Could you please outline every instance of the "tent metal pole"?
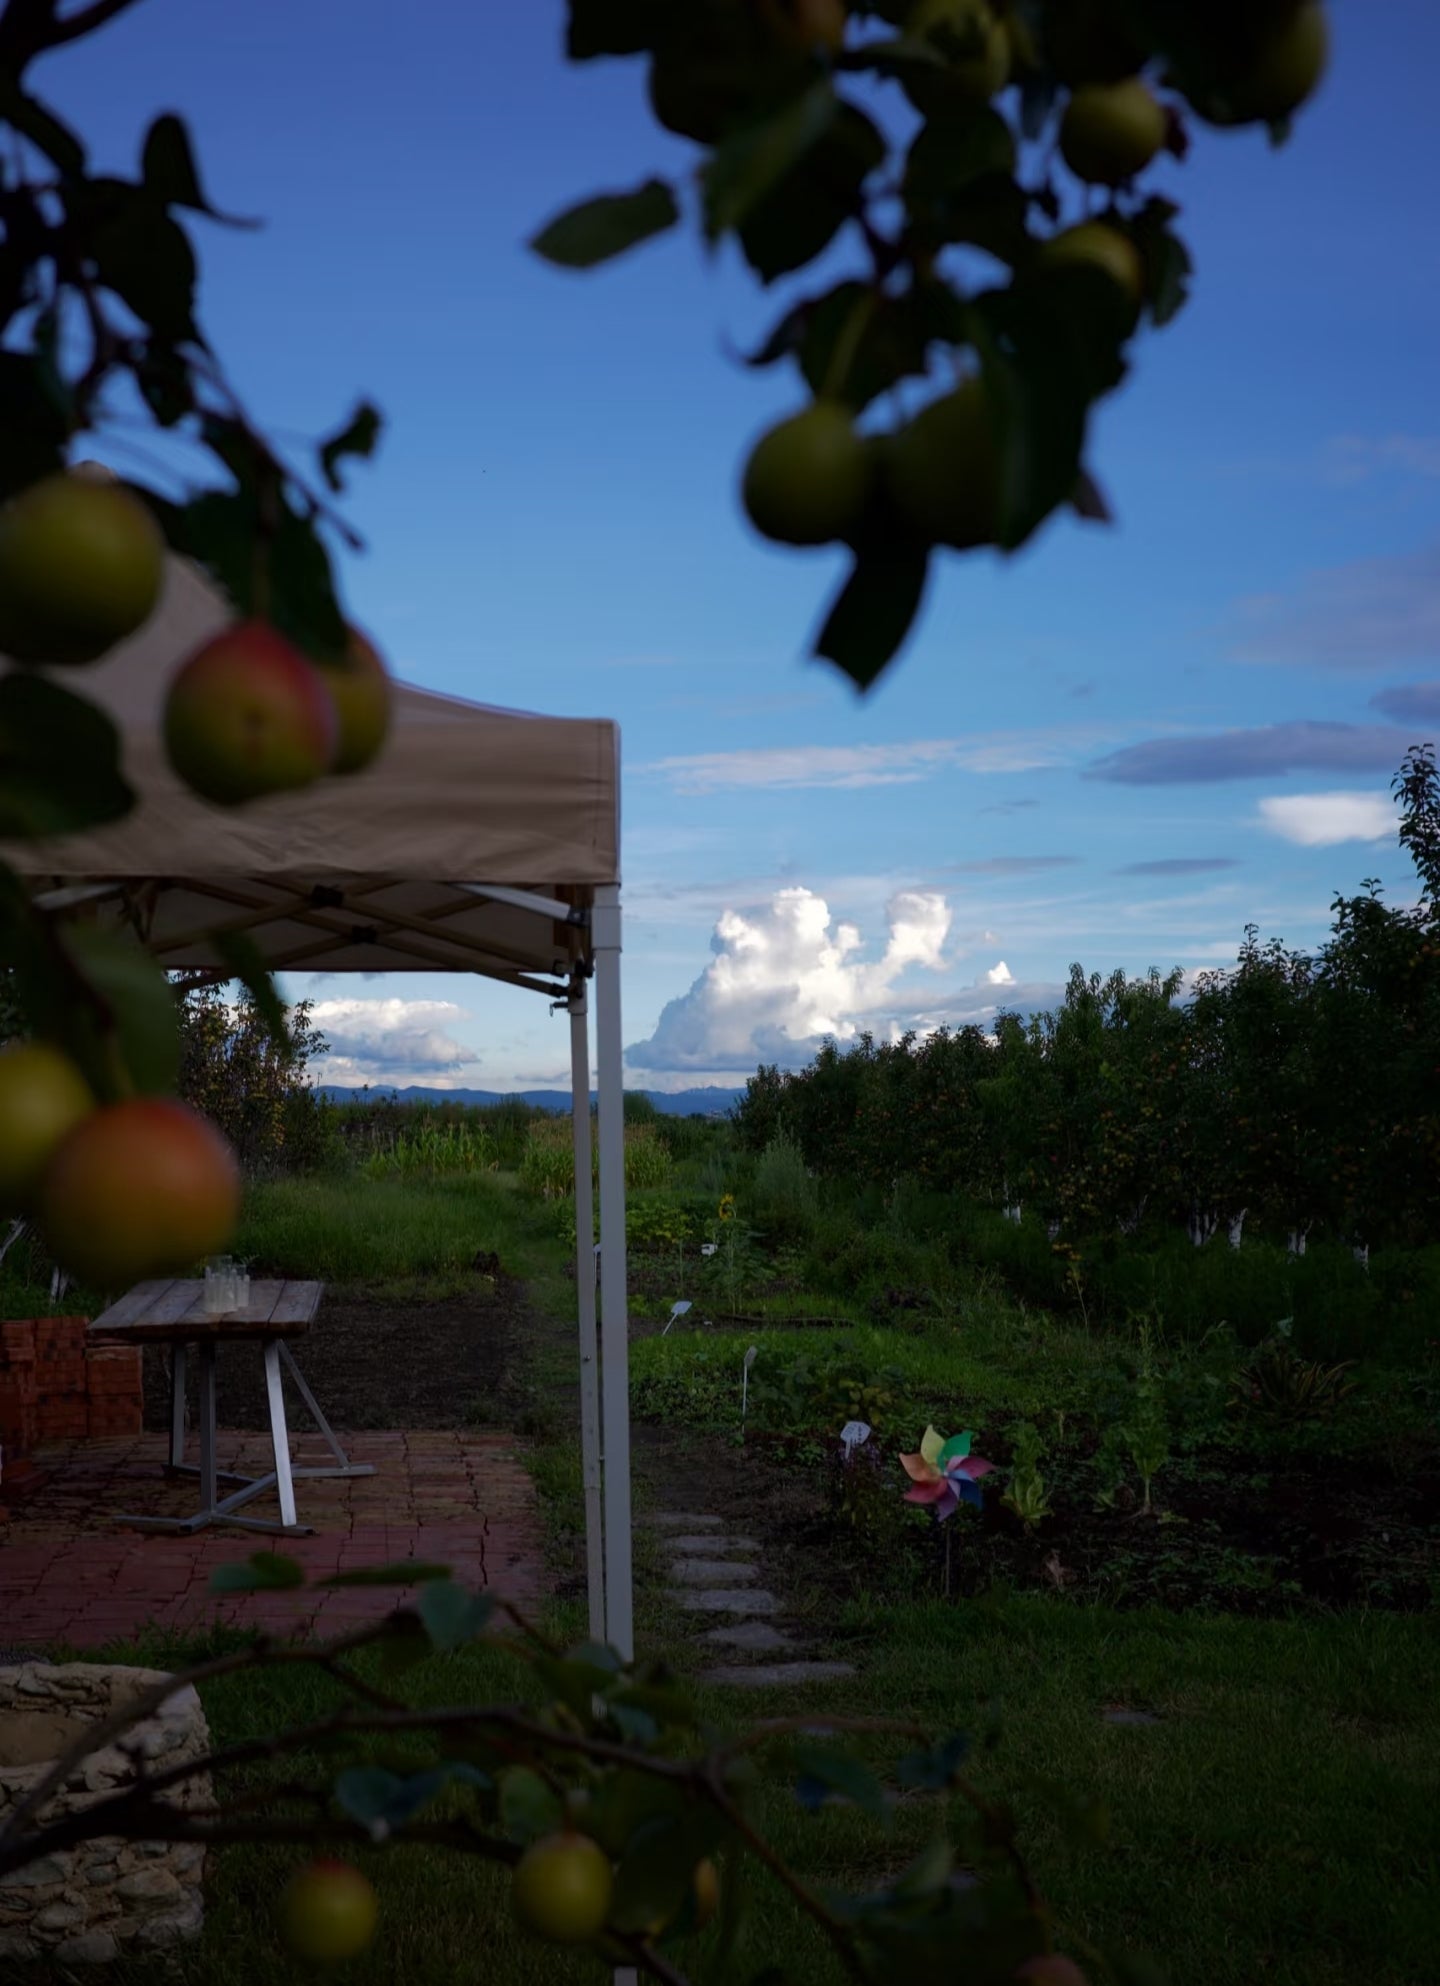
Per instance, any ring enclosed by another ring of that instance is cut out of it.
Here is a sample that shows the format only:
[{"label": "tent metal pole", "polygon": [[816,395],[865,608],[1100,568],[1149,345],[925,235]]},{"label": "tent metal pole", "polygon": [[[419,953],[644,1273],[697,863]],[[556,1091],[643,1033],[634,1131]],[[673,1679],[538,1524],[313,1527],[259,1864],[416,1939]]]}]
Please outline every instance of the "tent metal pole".
[{"label": "tent metal pole", "polygon": [[618,884],[596,887],[591,920],[596,995],[601,1267],[601,1314],[600,1349],[606,1608],[606,1639],[626,1661],[633,1658],[633,1590],[623,1105],[623,1058],[620,996],[621,916]]},{"label": "tent metal pole", "polygon": [[576,979],[570,997],[573,1141],[575,1172],[576,1282],[579,1341],[582,1476],[585,1520],[589,1633],[597,1643],[605,1639],[605,1578],[602,1515],[602,1483],[600,1453],[600,1406],[593,1226],[589,1029],[585,981]]}]

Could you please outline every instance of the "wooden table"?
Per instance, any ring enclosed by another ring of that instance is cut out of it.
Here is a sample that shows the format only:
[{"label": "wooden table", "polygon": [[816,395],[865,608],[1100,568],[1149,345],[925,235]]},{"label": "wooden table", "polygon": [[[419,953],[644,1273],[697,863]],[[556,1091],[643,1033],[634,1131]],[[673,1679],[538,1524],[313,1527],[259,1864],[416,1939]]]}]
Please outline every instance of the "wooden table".
[{"label": "wooden table", "polygon": [[[245,1308],[219,1314],[205,1310],[202,1280],[154,1280],[136,1286],[89,1325],[90,1336],[114,1343],[162,1343],[171,1346],[171,1412],[168,1472],[199,1476],[202,1508],[187,1518],[120,1516],[117,1521],[146,1530],[192,1532],[218,1521],[261,1532],[307,1535],[314,1529],[298,1523],[293,1482],[299,1478],[366,1476],[374,1467],[350,1462],[298,1368],[287,1342],[303,1335],[317,1311],[324,1285],[306,1281],[253,1281]],[[259,1478],[217,1468],[215,1348],[220,1341],[247,1340],[261,1344],[275,1469]],[[286,1370],[336,1460],[335,1466],[296,1468],[291,1464],[282,1377]],[[197,1350],[199,1389],[199,1462],[185,1462],[187,1352],[192,1344]],[[240,1507],[273,1486],[278,1492],[281,1522],[236,1515]],[[241,1486],[220,1500],[216,1493],[221,1480]]]}]

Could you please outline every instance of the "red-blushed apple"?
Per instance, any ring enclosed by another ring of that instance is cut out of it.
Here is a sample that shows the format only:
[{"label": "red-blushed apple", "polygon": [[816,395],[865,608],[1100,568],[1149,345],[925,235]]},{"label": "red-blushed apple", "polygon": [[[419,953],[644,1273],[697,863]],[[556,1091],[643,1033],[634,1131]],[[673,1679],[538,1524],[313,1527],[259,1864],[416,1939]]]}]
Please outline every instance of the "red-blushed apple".
[{"label": "red-blushed apple", "polygon": [[378,1899],[368,1879],[351,1865],[333,1858],[318,1858],[297,1871],[287,1885],[280,1902],[280,1928],[283,1941],[294,1955],[310,1962],[334,1962],[356,1957],[372,1942],[378,1919]]},{"label": "red-blushed apple", "polygon": [[53,1154],[70,1131],[96,1108],[96,1101],[82,1073],[60,1049],[39,1041],[13,1043],[0,1052],[0,1208],[7,1212],[26,1211]]},{"label": "red-blushed apple", "polygon": [[51,475],[19,492],[0,511],[0,652],[23,664],[76,665],[94,661],[149,620],[160,594],[164,565],[164,541],[156,519],[140,499],[112,479],[74,472]]},{"label": "red-blushed apple", "polygon": [[1049,1953],[1035,1956],[1021,1964],[1015,1971],[1014,1978],[1027,1982],[1027,1986],[1088,1986],[1086,1976],[1074,1961],[1060,1954]]},{"label": "red-blushed apple", "polygon": [[318,665],[337,712],[340,739],[331,772],[342,775],[358,772],[376,760],[388,734],[391,710],[391,681],[379,653],[365,635],[353,627],[349,629],[349,652],[346,664],[323,662]]},{"label": "red-blushed apple", "polygon": [[164,716],[165,743],[172,767],[195,792],[219,805],[233,805],[267,794],[306,787],[331,769],[340,740],[339,719],[324,676],[294,645],[267,623],[253,619],[237,623],[203,645],[183,665],[170,685]]},{"label": "red-blushed apple", "polygon": [[230,1145],[214,1125],[186,1105],[172,1099],[144,1097],[99,1107],[80,1121],[57,1147],[41,1178],[37,1196],[38,1222],[45,1240],[62,1267],[96,1288],[113,1289],[164,1274],[174,1274],[227,1247],[238,1221],[241,1193],[240,1171]]}]

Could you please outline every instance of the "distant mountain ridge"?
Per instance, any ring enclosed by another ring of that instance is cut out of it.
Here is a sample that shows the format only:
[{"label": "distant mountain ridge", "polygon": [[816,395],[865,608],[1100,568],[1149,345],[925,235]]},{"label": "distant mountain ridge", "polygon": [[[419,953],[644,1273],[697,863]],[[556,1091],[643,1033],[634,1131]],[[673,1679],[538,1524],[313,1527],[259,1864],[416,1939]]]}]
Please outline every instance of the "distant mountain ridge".
[{"label": "distant mountain ridge", "polygon": [[[475,1106],[488,1106],[515,1099],[528,1105],[558,1112],[569,1112],[572,1100],[569,1090],[535,1090],[505,1093],[474,1089],[442,1089],[419,1086],[374,1085],[366,1089],[354,1086],[318,1084],[316,1088],[319,1095],[340,1103],[394,1099],[403,1103],[457,1103]],[[712,1086],[675,1092],[642,1091],[662,1114],[693,1115],[725,1115],[744,1094],[744,1089]],[[597,1100],[597,1092],[591,1090],[592,1106]]]}]

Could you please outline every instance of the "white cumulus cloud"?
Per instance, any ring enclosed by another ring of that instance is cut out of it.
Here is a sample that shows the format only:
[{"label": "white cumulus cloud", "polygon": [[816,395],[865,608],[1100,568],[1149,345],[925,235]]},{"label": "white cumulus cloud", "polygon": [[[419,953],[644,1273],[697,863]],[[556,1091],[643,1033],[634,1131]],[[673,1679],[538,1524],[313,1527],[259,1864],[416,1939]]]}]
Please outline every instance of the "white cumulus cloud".
[{"label": "white cumulus cloud", "polygon": [[887,904],[888,941],[880,958],[865,960],[862,934],[854,924],[834,921],[827,901],[805,887],[777,891],[766,908],[744,913],[728,908],[718,920],[712,940],[713,959],[688,992],[664,1007],[653,1037],[626,1050],[629,1064],[652,1071],[751,1071],[763,1061],[805,1062],[824,1036],[849,1041],[876,1015],[893,1024],[898,984],[909,970],[941,971],[952,914],[943,895],[915,890],[900,891]]},{"label": "white cumulus cloud", "polygon": [[986,983],[996,986],[1016,984],[1014,978],[1003,959],[986,972]]},{"label": "white cumulus cloud", "polygon": [[413,1083],[441,1087],[477,1065],[476,1052],[455,1038],[450,1028],[467,1017],[464,1007],[444,1001],[351,998],[317,1001],[311,1018],[330,1044],[330,1053],[315,1067],[322,1080],[337,1083]]},{"label": "white cumulus cloud", "polygon": [[1288,842],[1307,847],[1324,847],[1351,841],[1375,842],[1393,837],[1398,826],[1394,801],[1388,796],[1355,790],[1265,797],[1258,802],[1260,823]]}]

